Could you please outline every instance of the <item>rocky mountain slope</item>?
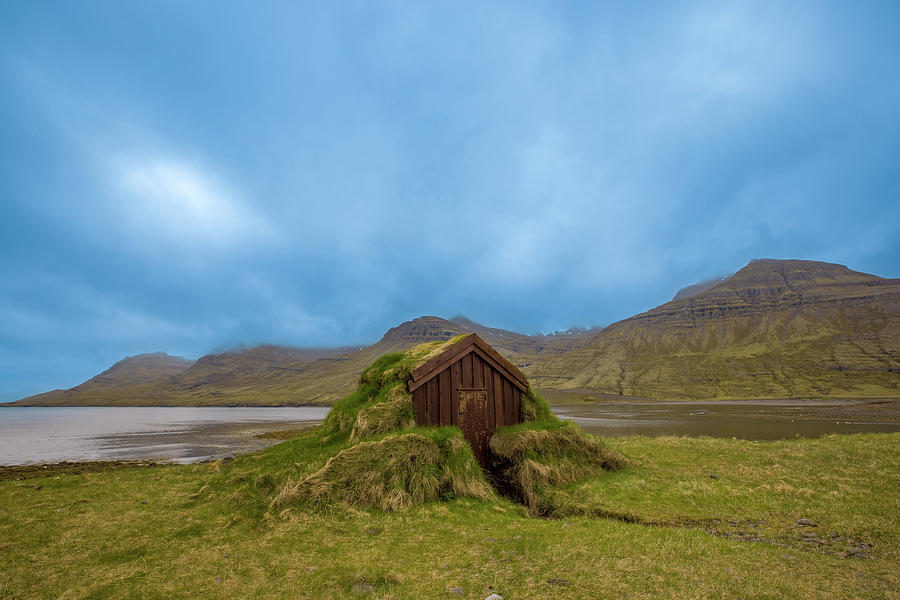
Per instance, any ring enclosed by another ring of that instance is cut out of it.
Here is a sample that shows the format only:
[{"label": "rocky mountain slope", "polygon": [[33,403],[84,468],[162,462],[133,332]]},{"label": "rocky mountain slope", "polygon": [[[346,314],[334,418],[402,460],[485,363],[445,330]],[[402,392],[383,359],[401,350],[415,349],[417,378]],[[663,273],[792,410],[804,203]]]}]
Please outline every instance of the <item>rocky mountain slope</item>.
[{"label": "rocky mountain slope", "polygon": [[585,395],[603,393],[652,398],[676,398],[900,397],[900,281],[852,271],[841,265],[813,261],[756,259],[729,278],[701,292],[685,294],[664,305],[609,326],[586,345],[561,355],[534,361],[526,370],[536,387]]}]

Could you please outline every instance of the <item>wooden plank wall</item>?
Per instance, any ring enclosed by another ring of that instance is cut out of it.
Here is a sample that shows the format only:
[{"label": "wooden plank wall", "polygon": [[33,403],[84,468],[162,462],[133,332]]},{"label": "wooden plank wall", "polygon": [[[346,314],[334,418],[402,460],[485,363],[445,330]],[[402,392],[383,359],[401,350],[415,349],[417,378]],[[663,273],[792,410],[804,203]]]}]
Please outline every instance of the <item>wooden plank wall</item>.
[{"label": "wooden plank wall", "polygon": [[490,432],[500,426],[514,424],[521,421],[521,390],[473,352],[467,354],[433,377],[413,392],[414,410],[416,422],[421,425],[458,425],[458,388],[486,388],[488,399],[486,421]]}]

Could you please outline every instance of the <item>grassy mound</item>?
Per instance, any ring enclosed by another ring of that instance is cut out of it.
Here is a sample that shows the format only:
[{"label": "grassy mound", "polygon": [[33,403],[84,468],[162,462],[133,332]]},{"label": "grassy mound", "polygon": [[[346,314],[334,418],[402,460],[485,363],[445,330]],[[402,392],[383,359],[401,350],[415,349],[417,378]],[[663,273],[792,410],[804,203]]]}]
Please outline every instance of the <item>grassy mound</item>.
[{"label": "grassy mound", "polygon": [[598,437],[584,433],[576,423],[555,420],[536,421],[499,429],[490,439],[490,447],[494,465],[494,475],[505,492],[521,500],[534,515],[553,516],[559,512],[554,495],[548,493],[552,487],[573,483],[606,470],[615,470],[625,465],[625,459],[618,453],[609,449]]},{"label": "grassy mound", "polygon": [[380,440],[361,442],[348,448],[329,459],[323,468],[299,482],[286,486],[273,503],[276,508],[295,503],[324,508],[338,503],[349,506],[372,507],[387,511],[396,511],[433,500],[460,497],[491,498],[494,494],[473,456],[470,448],[457,428],[434,428],[411,433],[389,435]]},{"label": "grassy mound", "polygon": [[[321,445],[334,448],[324,466],[284,485],[271,507],[278,509],[295,504],[321,509],[337,504],[396,511],[437,499],[456,497],[490,498],[495,494],[460,431],[457,427],[416,428],[412,400],[408,387],[411,371],[465,336],[460,336],[449,341],[422,344],[404,352],[382,356],[361,374],[357,390],[335,404],[316,434]],[[552,413],[546,401],[529,388],[522,396],[521,408],[524,424],[499,429],[490,441],[494,467],[490,476],[501,490],[525,503],[534,515],[547,515],[556,513],[548,490],[621,465],[623,459],[608,450],[598,438],[585,434],[576,424],[560,422]]]}]

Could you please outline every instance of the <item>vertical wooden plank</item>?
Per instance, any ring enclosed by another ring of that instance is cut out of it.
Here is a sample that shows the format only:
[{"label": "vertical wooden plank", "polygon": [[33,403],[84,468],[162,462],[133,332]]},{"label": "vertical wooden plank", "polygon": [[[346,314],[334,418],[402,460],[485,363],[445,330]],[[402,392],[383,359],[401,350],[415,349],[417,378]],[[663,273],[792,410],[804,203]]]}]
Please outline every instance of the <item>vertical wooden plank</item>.
[{"label": "vertical wooden plank", "polygon": [[512,387],[510,382],[504,378],[503,385],[504,421],[508,424],[514,424],[515,422],[513,415]]},{"label": "vertical wooden plank", "polygon": [[[495,426],[493,400],[493,392],[492,385],[488,384],[486,386],[485,381],[490,381],[491,377],[491,370],[489,365],[485,364],[476,355],[475,360],[475,364],[477,365],[476,372],[480,372],[482,376],[481,387],[486,388],[486,418],[489,429]],[[476,379],[476,385],[478,382]]]},{"label": "vertical wooden plank", "polygon": [[492,369],[494,404],[497,426],[500,426],[509,424],[505,419],[503,400],[503,379],[500,373]]},{"label": "vertical wooden plank", "polygon": [[421,386],[413,392],[414,415],[416,424],[421,426],[426,424],[425,415],[425,386]]},{"label": "vertical wooden plank", "polygon": [[486,400],[484,392],[477,391],[472,393],[477,397],[478,414],[478,435],[479,457],[479,462],[485,469],[489,468],[489,445],[490,433],[488,429],[486,418]]},{"label": "vertical wooden plank", "polygon": [[521,396],[522,392],[517,388],[513,387],[513,401],[514,411],[513,409],[514,417],[514,423],[518,423],[522,422],[521,403]]},{"label": "vertical wooden plank", "polygon": [[439,384],[439,397],[440,417],[439,421],[440,425],[452,425],[450,394],[450,369],[445,369],[438,374]]},{"label": "vertical wooden plank", "polygon": [[453,425],[459,425],[459,396],[458,391],[461,386],[461,380],[462,360],[457,360],[450,366],[450,385],[451,415],[451,421]]},{"label": "vertical wooden plank", "polygon": [[473,352],[470,355],[473,361],[473,388],[480,388],[484,387],[484,377],[483,362],[479,356]]},{"label": "vertical wooden plank", "polygon": [[427,382],[427,403],[428,411],[427,424],[431,426],[438,425],[440,420],[438,384],[438,379],[436,375]]},{"label": "vertical wooden plank", "polygon": [[470,353],[462,357],[461,362],[462,369],[461,386],[470,388],[474,387],[474,383],[472,369],[472,364],[474,352],[470,352]]}]

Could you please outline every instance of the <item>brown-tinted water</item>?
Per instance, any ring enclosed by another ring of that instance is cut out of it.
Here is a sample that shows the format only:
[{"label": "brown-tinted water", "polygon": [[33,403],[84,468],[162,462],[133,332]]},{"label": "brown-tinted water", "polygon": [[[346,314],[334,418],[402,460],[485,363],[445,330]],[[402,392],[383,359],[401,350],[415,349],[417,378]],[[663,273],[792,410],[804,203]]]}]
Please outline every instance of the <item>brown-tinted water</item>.
[{"label": "brown-tinted water", "polygon": [[557,405],[552,408],[559,417],[575,421],[587,431],[604,436],[643,435],[653,436],[668,435],[731,437],[753,440],[768,440],[798,437],[815,437],[835,433],[900,432],[900,401],[763,401],[649,402],[582,404],[576,405]]}]

